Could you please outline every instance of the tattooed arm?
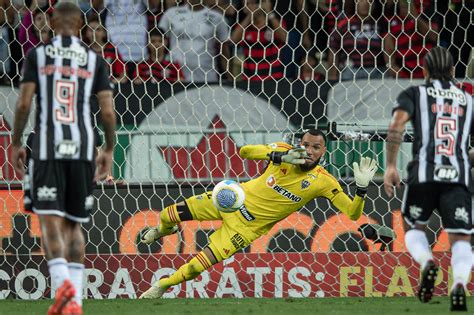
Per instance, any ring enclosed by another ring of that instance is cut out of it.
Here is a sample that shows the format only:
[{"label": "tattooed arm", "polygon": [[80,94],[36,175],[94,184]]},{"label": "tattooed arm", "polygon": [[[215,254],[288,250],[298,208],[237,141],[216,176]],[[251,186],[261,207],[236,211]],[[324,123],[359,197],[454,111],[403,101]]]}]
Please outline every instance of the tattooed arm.
[{"label": "tattooed arm", "polygon": [[400,179],[396,165],[397,161],[397,157],[400,145],[403,139],[403,132],[404,132],[406,123],[409,121],[410,117],[406,111],[402,110],[395,110],[393,114],[392,119],[390,124],[386,141],[386,168],[384,178],[384,187],[387,194],[390,198],[393,194],[393,186],[399,187],[400,183]]}]

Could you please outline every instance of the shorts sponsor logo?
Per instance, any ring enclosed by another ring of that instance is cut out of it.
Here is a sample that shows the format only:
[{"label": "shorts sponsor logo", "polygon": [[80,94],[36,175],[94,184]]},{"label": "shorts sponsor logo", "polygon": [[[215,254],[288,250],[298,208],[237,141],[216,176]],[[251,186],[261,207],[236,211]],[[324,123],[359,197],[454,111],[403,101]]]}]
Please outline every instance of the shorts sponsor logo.
[{"label": "shorts sponsor logo", "polygon": [[66,156],[69,157],[73,156],[78,153],[79,148],[77,143],[72,141],[64,141],[56,145],[56,152],[60,155],[66,157]]},{"label": "shorts sponsor logo", "polygon": [[94,199],[93,195],[90,195],[85,198],[85,209],[88,210],[92,210],[94,205]]},{"label": "shorts sponsor logo", "polygon": [[411,205],[413,206],[410,206],[409,211],[410,215],[413,219],[417,219],[421,216],[422,212],[422,208],[415,205]]},{"label": "shorts sponsor logo", "polygon": [[40,201],[56,201],[57,197],[57,189],[56,187],[52,187],[42,186],[43,187],[38,187],[37,192],[37,200]]},{"label": "shorts sponsor logo", "polygon": [[454,167],[450,166],[441,166],[437,168],[436,168],[434,172],[435,179],[442,180],[450,180],[454,179],[458,177],[458,172]]},{"label": "shorts sponsor logo", "polygon": [[231,241],[233,245],[237,250],[244,247],[245,246],[245,242],[243,238],[240,234],[236,234],[231,237]]},{"label": "shorts sponsor logo", "polygon": [[459,207],[455,209],[454,219],[458,221],[461,221],[467,224],[469,223],[469,217],[468,213],[464,207]]},{"label": "shorts sponsor logo", "polygon": [[245,206],[246,205],[242,205],[242,206],[239,210],[242,215],[247,221],[251,221],[255,220],[255,218],[248,210]]}]

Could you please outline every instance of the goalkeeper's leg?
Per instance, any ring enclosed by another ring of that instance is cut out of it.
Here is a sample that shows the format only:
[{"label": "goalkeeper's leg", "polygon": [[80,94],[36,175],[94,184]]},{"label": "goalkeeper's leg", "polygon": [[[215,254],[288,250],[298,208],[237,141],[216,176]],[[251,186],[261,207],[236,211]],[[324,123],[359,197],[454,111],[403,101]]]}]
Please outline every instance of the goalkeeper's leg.
[{"label": "goalkeeper's leg", "polygon": [[204,270],[209,269],[213,265],[223,260],[223,259],[218,253],[216,256],[210,248],[211,247],[207,247],[194,257],[187,263],[182,266],[168,278],[163,278],[156,282],[145,292],[140,297],[140,299],[147,299],[160,298],[170,287],[195,278],[199,276]]},{"label": "goalkeeper's leg", "polygon": [[258,236],[248,231],[242,230],[239,232],[233,229],[234,222],[230,223],[224,221],[223,225],[210,236],[210,243],[206,248],[188,262],[182,266],[168,278],[163,278],[154,283],[152,287],[140,296],[140,298],[160,298],[170,287],[195,278],[201,274],[204,270],[208,269],[213,265],[226,259],[233,255],[239,250],[248,246]]},{"label": "goalkeeper's leg", "polygon": [[172,205],[167,207],[161,211],[160,218],[160,224],[154,228],[150,228],[141,238],[141,242],[146,244],[150,244],[156,241],[162,237],[168,235],[176,233],[178,230],[178,224],[183,221],[193,220],[193,217],[185,201]]}]

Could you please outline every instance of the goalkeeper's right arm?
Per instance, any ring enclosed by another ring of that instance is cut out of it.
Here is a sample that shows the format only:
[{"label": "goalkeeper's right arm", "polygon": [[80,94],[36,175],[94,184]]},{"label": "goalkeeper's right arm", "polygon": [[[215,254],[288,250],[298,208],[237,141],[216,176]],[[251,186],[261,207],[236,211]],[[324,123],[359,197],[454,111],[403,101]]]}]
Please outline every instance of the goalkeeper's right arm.
[{"label": "goalkeeper's right arm", "polygon": [[306,152],[304,148],[294,147],[286,143],[282,142],[278,142],[265,145],[247,145],[242,147],[240,151],[240,156],[243,158],[253,160],[268,160],[272,161],[276,165],[283,163],[296,164],[304,164],[305,162],[304,157],[306,156]]}]

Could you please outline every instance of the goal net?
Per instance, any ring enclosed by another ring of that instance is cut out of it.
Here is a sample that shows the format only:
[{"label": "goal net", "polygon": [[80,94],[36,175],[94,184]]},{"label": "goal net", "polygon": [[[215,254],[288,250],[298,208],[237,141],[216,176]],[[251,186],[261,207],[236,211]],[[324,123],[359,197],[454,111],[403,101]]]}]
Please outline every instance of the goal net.
[{"label": "goal net", "polygon": [[[88,1],[77,1],[86,16],[81,36],[88,45],[102,54],[110,65],[117,119],[117,145],[114,153],[113,180],[98,183],[94,191],[95,205],[91,222],[83,225],[86,242],[86,271],[84,297],[94,299],[117,298],[135,298],[158,279],[171,273],[206,246],[209,235],[222,224],[217,221],[180,223],[178,232],[150,246],[140,244],[139,239],[146,229],[159,223],[160,210],[187,197],[209,190],[222,179],[246,181],[259,175],[266,164],[242,159],[238,153],[242,145],[270,143],[282,139],[285,133],[311,128],[319,128],[330,134],[325,166],[339,181],[349,196],[355,194],[352,163],[367,155],[378,160],[380,167],[369,188],[363,215],[358,221],[351,221],[323,199],[314,200],[276,225],[271,231],[234,256],[206,271],[196,279],[175,287],[164,297],[265,297],[414,296],[420,271],[406,251],[400,209],[403,187],[393,199],[386,196],[381,181],[385,165],[384,138],[397,95],[404,89],[422,81],[421,64],[426,50],[435,45],[446,46],[454,56],[457,80],[473,83],[471,14],[462,1],[366,1],[313,0],[309,1],[230,0],[146,1],[107,1],[93,7]],[[50,280],[42,250],[38,217],[24,212],[22,179],[15,175],[10,161],[11,137],[21,67],[26,51],[51,37],[49,19],[51,12],[48,1],[2,1],[0,49],[0,239],[0,299],[38,299],[51,297]],[[441,269],[434,294],[446,295],[451,284],[450,258],[447,234],[442,231],[439,214],[429,221],[427,235]],[[376,224],[393,229],[394,238],[375,241],[361,231],[366,224]],[[411,142],[402,143],[398,166],[404,178],[406,165],[411,157]],[[34,125],[34,112],[30,117],[25,138]],[[100,116],[95,109],[94,115],[100,127]]]}]

